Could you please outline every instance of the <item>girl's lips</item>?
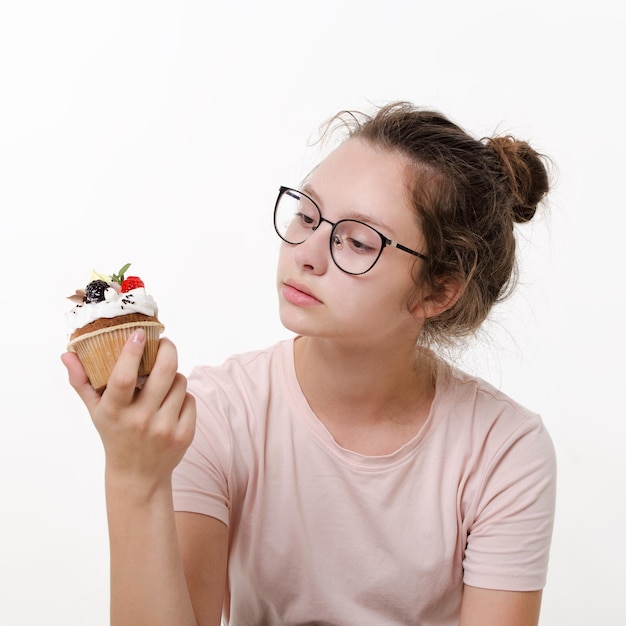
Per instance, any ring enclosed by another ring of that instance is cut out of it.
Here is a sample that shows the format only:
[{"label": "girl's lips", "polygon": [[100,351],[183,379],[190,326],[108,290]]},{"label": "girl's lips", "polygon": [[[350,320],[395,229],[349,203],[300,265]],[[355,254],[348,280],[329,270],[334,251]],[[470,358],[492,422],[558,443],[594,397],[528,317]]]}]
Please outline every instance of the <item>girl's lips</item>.
[{"label": "girl's lips", "polygon": [[298,305],[305,306],[318,305],[322,302],[319,300],[309,292],[302,286],[286,283],[284,283],[282,289],[282,296],[289,302]]}]

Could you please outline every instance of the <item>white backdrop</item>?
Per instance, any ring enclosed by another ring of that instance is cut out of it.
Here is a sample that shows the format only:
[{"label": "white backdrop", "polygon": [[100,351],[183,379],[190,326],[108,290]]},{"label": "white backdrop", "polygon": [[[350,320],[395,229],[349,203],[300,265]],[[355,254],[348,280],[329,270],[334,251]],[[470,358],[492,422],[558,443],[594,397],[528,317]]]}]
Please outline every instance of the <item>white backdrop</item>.
[{"label": "white backdrop", "polygon": [[603,0],[576,9],[570,2],[479,0],[472,1],[280,0],[226,2],[143,0],[3,2],[0,12],[0,243],[2,334],[0,338],[0,404],[3,432],[0,442],[0,623],[8,625],[103,626],[108,623],[108,551],[103,492],[101,443],[84,409],[69,387],[59,357],[65,346],[65,297],[84,284],[92,268],[109,274],[128,261],[158,300],[167,335],[178,344],[183,373],[197,363],[218,363],[230,353],[261,347],[288,335],[277,320],[273,278],[278,243],[271,226],[271,211],[279,184],[296,184],[319,155],[308,143],[322,121],[340,109],[404,99],[439,109],[477,135],[511,131],[550,155],[558,165],[558,177],[546,216],[520,230],[522,279],[516,296],[497,310],[484,335],[462,358],[462,364],[542,414],[556,444],[560,470],[557,520],[541,626],[614,626],[626,624],[624,526],[626,412],[622,403],[624,295],[622,272],[624,229],[624,20]]}]

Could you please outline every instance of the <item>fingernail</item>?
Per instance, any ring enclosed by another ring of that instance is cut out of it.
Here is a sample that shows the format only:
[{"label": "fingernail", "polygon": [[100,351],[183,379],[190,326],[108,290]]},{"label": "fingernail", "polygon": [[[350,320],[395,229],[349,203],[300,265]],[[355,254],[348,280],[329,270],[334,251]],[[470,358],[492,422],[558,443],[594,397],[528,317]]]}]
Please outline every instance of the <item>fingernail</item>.
[{"label": "fingernail", "polygon": [[131,342],[136,343],[142,343],[145,339],[145,332],[142,328],[135,330],[132,334],[130,338]]}]

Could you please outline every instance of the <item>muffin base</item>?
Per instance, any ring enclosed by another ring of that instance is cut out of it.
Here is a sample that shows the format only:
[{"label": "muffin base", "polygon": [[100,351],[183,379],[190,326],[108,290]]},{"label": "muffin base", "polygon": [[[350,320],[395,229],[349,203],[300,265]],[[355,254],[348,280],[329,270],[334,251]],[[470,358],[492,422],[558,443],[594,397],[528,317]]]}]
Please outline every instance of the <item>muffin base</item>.
[{"label": "muffin base", "polygon": [[97,330],[80,335],[69,342],[67,349],[77,354],[89,378],[91,384],[99,393],[105,389],[111,372],[125,343],[136,329],[143,328],[146,334],[146,342],[137,377],[147,376],[151,371],[157,356],[160,333],[164,330],[164,326],[158,321],[133,321]]}]

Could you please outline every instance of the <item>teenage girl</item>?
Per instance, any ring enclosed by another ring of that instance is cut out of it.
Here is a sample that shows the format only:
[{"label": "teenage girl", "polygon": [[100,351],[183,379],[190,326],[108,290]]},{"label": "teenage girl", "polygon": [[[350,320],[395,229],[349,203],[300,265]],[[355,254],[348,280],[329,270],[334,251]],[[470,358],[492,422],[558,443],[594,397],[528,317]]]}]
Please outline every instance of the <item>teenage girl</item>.
[{"label": "teenage girl", "polygon": [[460,371],[437,356],[436,347],[472,334],[513,285],[515,262],[514,224],[529,221],[550,187],[545,162],[527,143],[507,136],[477,141],[441,114],[394,102],[369,116],[346,112],[335,118],[348,137],[295,188],[280,187],[274,212],[274,225],[281,242],[277,278],[280,318],[295,336],[266,349],[232,357],[220,367],[196,367],[187,381],[177,370],[176,347],[162,338],[156,365],[141,391],[134,389],[145,336],[139,331],[129,340],[101,397],[92,389],[75,354],[63,355],[70,381],[86,405],[101,436],[106,454],[106,495],[110,535],[112,624],[162,626],[281,624],[467,626],[537,626],[547,567],[555,498],[555,455],[541,418],[480,379]]}]

